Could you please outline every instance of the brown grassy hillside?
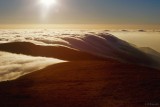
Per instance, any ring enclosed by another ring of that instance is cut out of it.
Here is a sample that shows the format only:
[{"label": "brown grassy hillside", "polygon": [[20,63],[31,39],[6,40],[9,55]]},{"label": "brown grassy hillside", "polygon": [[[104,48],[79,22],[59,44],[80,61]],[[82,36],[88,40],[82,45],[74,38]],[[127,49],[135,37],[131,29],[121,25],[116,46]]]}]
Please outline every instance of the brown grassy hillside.
[{"label": "brown grassy hillside", "polygon": [[77,62],[69,62],[50,66],[44,69],[30,74],[13,81],[0,83],[0,103],[1,107],[145,107],[151,103],[154,104],[160,104],[160,72],[156,70],[148,68],[138,66],[134,65],[124,64],[112,61],[79,61]]},{"label": "brown grassy hillside", "polygon": [[[27,42],[12,42],[14,43],[10,43],[0,44],[0,50],[3,51],[14,53],[21,54],[29,55],[34,56],[38,56],[51,57],[60,59],[65,60],[73,61],[86,60],[105,60],[105,59],[88,53],[84,52],[83,52],[76,50],[61,46],[41,46],[37,45]],[[108,58],[107,60],[109,60]]]}]

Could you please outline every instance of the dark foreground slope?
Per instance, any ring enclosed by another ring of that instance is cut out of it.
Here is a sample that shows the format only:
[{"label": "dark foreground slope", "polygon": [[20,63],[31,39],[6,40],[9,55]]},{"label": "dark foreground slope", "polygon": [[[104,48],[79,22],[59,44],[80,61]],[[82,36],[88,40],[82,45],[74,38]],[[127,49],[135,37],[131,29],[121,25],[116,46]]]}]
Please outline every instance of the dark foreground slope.
[{"label": "dark foreground slope", "polygon": [[89,60],[106,60],[103,58],[99,57],[95,55],[90,54],[85,52],[83,52],[76,50],[61,46],[42,46],[36,45],[32,43],[26,42],[12,42],[14,43],[10,43],[0,44],[0,51],[4,51],[13,53],[29,55],[34,56],[40,56],[56,58],[64,60],[72,61]]},{"label": "dark foreground slope", "polygon": [[44,69],[30,74],[13,81],[0,83],[0,103],[1,107],[145,107],[151,104],[158,105],[159,107],[160,101],[160,72],[156,70],[148,68],[132,65],[124,64],[113,61],[87,61],[69,62],[50,66]]}]

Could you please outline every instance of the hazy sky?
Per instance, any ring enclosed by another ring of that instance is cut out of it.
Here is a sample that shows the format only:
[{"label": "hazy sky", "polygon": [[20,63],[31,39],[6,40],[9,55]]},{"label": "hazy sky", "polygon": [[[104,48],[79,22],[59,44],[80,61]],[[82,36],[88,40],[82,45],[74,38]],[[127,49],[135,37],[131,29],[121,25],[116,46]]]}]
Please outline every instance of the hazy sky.
[{"label": "hazy sky", "polygon": [[15,23],[46,23],[61,24],[59,23],[66,24],[76,24],[74,23],[83,24],[134,24],[160,24],[160,0],[57,0],[58,3],[55,5],[49,7],[51,8],[46,8],[42,3],[41,5],[40,0],[0,0],[0,23],[8,23],[6,24]]}]

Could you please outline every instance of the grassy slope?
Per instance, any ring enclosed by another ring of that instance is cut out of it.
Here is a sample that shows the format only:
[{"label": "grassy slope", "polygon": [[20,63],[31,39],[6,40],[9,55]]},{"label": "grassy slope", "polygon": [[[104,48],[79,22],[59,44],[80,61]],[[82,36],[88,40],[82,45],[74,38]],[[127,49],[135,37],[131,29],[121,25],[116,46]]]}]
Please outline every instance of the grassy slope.
[{"label": "grassy slope", "polygon": [[0,105],[3,107],[62,107],[141,107],[145,107],[145,103],[156,103],[160,101],[160,75],[159,71],[147,68],[115,62],[109,61],[80,61],[76,62],[71,62],[53,65],[44,69],[30,74],[13,81],[0,83]]},{"label": "grassy slope", "polygon": [[[51,57],[60,59],[65,60],[73,61],[88,60],[105,60],[105,59],[88,53],[77,51],[79,50],[74,50],[66,47],[60,46],[41,46],[35,45],[31,43],[27,42],[12,42],[14,43],[10,43],[0,44],[0,50],[3,51],[14,53],[21,54],[29,55],[34,56],[38,56]],[[109,60],[108,58],[107,60]]]}]

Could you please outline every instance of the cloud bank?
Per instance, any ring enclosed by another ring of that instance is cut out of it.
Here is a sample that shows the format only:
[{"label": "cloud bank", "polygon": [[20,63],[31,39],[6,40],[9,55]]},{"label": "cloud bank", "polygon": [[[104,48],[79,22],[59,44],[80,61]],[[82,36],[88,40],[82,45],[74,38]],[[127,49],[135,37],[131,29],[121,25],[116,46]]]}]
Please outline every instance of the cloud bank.
[{"label": "cloud bank", "polygon": [[[42,29],[21,29],[9,30],[5,29],[7,30],[0,30],[0,43],[17,42],[29,42],[33,43],[37,45],[57,46],[66,46],[70,48],[73,48],[78,50],[87,52],[93,54],[99,55],[105,57],[109,57],[121,59],[125,59],[124,58],[126,54],[140,58],[144,58],[141,56],[145,56],[137,49],[140,47],[136,47],[137,43],[134,46],[122,40],[124,40],[128,37],[132,38],[132,41],[138,41],[141,43],[139,39],[139,37],[142,41],[145,37],[145,41],[150,41],[150,36],[149,36],[149,40],[146,39],[148,36],[146,38],[146,34],[152,35],[151,34],[157,35],[154,37],[158,37],[156,38],[157,42],[159,37],[159,33],[151,32],[149,31],[145,33],[145,32],[134,31],[130,32],[115,31],[114,34],[112,30],[113,35],[117,35],[117,37],[107,33],[106,31],[98,30],[66,30],[62,29],[64,30]],[[125,38],[119,39],[119,38],[121,34],[123,35],[127,33],[127,35],[134,33],[132,34],[139,34],[139,36],[133,36],[135,35],[129,36],[125,36]],[[145,44],[144,42],[143,46],[141,44],[141,48],[142,47],[146,47],[146,42]],[[144,35],[143,38],[142,39],[142,35]],[[147,46],[148,47],[150,47],[151,46]],[[137,60],[136,57],[135,60]],[[137,32],[135,33],[132,32]],[[143,61],[146,62],[148,61]],[[150,43],[152,42],[153,40]]]},{"label": "cloud bank", "polygon": [[4,81],[11,80],[15,79],[21,76],[32,72],[35,71],[45,68],[47,66],[58,63],[64,62],[64,61],[56,59],[51,58],[39,57],[25,56],[27,55],[14,54],[0,51],[0,81]]},{"label": "cloud bank", "polygon": [[[5,29],[7,30],[0,30],[0,43],[19,42],[29,42],[33,43],[37,45],[50,46],[64,46],[97,55],[105,57],[109,57],[114,58],[125,61],[128,61],[155,67],[155,63],[152,62],[153,57],[149,57],[153,54],[155,54],[155,52],[151,54],[146,53],[142,52],[139,48],[124,41],[106,32],[107,31],[85,30],[57,30],[47,29],[49,30],[41,29],[32,29],[28,30],[28,29],[17,30],[17,29],[13,30],[9,30]],[[0,52],[0,81],[9,80],[11,80],[28,73],[31,72],[41,69],[49,65],[56,63],[63,62],[63,61],[55,59],[40,57],[34,57],[22,55],[13,54],[4,52]],[[130,32],[121,32],[117,31],[114,35],[125,34],[129,35],[127,34]],[[135,38],[136,36],[128,36],[126,37],[130,37],[134,38],[134,39],[131,40],[139,40],[140,35]],[[160,56],[157,56],[159,57],[154,58],[159,65]],[[144,34],[145,39],[146,38],[146,34],[144,31],[143,33],[139,32],[138,33]],[[151,35],[153,32],[148,33],[147,31],[147,34]],[[159,33],[157,32],[153,34],[159,35]],[[156,69],[158,65],[156,65]]]}]

